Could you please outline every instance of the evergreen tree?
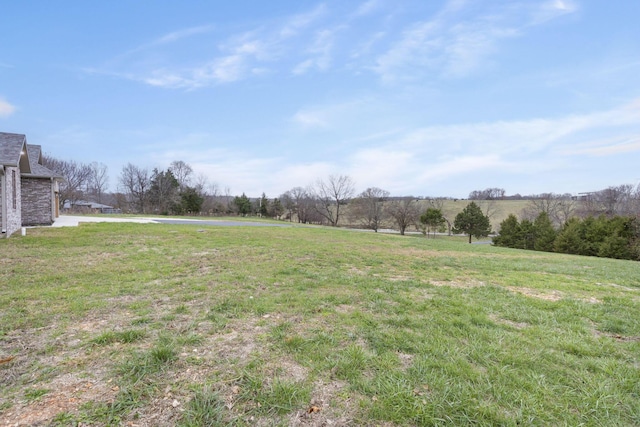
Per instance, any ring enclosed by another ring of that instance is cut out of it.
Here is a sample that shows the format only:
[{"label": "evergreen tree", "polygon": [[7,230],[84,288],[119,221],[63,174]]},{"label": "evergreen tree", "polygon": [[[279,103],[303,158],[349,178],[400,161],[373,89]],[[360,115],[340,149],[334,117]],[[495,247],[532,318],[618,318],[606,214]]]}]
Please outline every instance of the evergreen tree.
[{"label": "evergreen tree", "polygon": [[234,203],[236,206],[237,210],[240,215],[245,216],[251,212],[252,206],[251,208],[251,203],[249,199],[245,194],[243,192],[241,196],[236,196],[234,199]]},{"label": "evergreen tree", "polygon": [[550,219],[548,214],[545,212],[541,212],[535,220],[533,225],[534,235],[533,250],[552,252],[554,247],[554,242],[557,234]]},{"label": "evergreen tree", "polygon": [[527,219],[523,219],[520,224],[520,231],[518,240],[518,244],[517,248],[529,250],[533,250],[535,243],[535,230],[533,222]]},{"label": "evergreen tree", "polygon": [[170,213],[175,213],[176,210],[180,211],[179,204],[179,193],[178,195],[179,184],[171,170],[161,171],[154,169],[151,177],[149,193],[149,201],[154,209],[158,212],[164,215],[168,215]]},{"label": "evergreen tree", "polygon": [[581,233],[582,225],[580,220],[574,217],[568,220],[558,234],[554,243],[554,248],[555,252],[571,254],[580,254],[582,246],[582,238]]},{"label": "evergreen tree", "polygon": [[501,222],[499,234],[492,239],[493,244],[497,246],[516,248],[520,246],[521,228],[517,218],[514,214],[510,214],[506,219]]},{"label": "evergreen tree", "polygon": [[471,202],[455,218],[454,223],[454,232],[467,234],[469,237],[469,243],[471,243],[472,237],[480,238],[488,236],[491,231],[491,226],[489,218],[484,214],[480,208],[475,202]]},{"label": "evergreen tree", "polygon": [[261,200],[260,198],[259,205],[259,209],[258,209],[260,216],[265,217],[269,216],[268,215],[269,207],[269,201],[267,198],[265,193],[262,193]]},{"label": "evergreen tree", "polygon": [[188,213],[195,214],[199,213],[201,209],[204,202],[204,197],[195,189],[197,188],[187,186],[181,193],[181,207],[184,213]]},{"label": "evergreen tree", "polygon": [[278,198],[275,198],[271,204],[270,203],[269,215],[274,218],[278,218],[283,214],[285,210],[284,207]]}]

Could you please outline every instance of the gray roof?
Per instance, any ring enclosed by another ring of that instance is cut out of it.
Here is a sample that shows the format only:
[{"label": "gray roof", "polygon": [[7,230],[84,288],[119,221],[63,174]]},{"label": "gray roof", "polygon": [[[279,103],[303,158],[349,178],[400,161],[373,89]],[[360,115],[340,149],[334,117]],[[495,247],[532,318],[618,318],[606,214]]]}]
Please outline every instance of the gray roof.
[{"label": "gray roof", "polygon": [[73,205],[73,206],[78,207],[87,207],[93,209],[113,208],[113,206],[103,204],[95,202],[80,200],[78,200],[72,203],[69,200],[65,200],[63,208],[68,209]]},{"label": "gray roof", "polygon": [[[12,167],[25,166],[29,167],[29,163],[21,162],[21,158],[26,142],[26,136],[22,134],[17,134],[0,132],[0,165]],[[25,171],[29,173],[29,170]]]},{"label": "gray roof", "polygon": [[30,163],[31,171],[30,173],[22,174],[28,177],[39,178],[54,178],[63,179],[63,177],[59,174],[42,165],[41,145],[35,145],[27,144],[27,149]]}]

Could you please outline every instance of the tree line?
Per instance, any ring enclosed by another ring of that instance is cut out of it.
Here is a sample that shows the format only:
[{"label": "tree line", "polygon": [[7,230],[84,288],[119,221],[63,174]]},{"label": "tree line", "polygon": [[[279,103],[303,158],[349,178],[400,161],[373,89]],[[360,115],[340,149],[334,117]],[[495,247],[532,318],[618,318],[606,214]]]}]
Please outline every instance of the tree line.
[{"label": "tree line", "polygon": [[572,217],[559,228],[555,228],[550,218],[546,212],[541,212],[533,222],[525,218],[520,221],[515,215],[511,214],[501,223],[499,235],[493,237],[493,244],[499,246],[523,249],[581,255],[633,260],[640,260],[640,222],[637,217],[627,216],[589,216],[584,218]]},{"label": "tree line", "polygon": [[[274,198],[269,198],[263,193],[260,198],[251,199],[244,194],[234,197],[227,187],[223,193],[217,183],[210,183],[204,175],[195,175],[192,167],[183,161],[174,161],[165,169],[148,169],[129,163],[121,169],[117,182],[117,191],[108,193],[108,171],[104,164],[66,161],[45,155],[43,164],[67,178],[60,186],[60,203],[90,200],[107,204],[130,213],[178,215],[185,214],[260,216],[304,223],[337,226],[343,224],[377,231],[386,227],[397,229],[403,235],[412,227],[429,237],[439,233],[463,233],[478,238],[486,236],[492,231],[489,221],[496,213],[498,200],[527,199],[527,205],[518,218],[514,214],[500,224],[499,235],[492,240],[495,245],[537,250],[549,250],[592,255],[637,258],[638,228],[633,220],[640,214],[640,186],[620,185],[578,195],[547,193],[524,196],[507,196],[503,188],[490,188],[472,191],[469,195],[471,202],[458,214],[444,213],[444,198],[392,197],[389,191],[372,186],[357,194],[354,181],[348,175],[331,175],[324,179],[319,179],[304,187],[296,186]],[[621,239],[627,239],[623,251]],[[576,244],[578,238],[587,244]]]},{"label": "tree line", "polygon": [[576,197],[551,193],[540,194],[530,199],[520,218],[510,214],[500,225],[499,234],[493,238],[493,245],[523,249],[623,259],[640,260],[640,186],[626,185],[613,186],[597,191],[580,194]]}]

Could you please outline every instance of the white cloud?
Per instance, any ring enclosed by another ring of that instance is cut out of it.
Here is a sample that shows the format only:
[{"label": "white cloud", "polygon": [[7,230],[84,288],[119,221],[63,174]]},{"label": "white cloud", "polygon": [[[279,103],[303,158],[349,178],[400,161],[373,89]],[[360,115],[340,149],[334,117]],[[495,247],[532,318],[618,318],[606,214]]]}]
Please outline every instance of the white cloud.
[{"label": "white cloud", "polygon": [[326,120],[321,113],[308,111],[298,111],[292,118],[293,122],[305,128],[311,128],[326,127],[328,124]]},{"label": "white cloud", "polygon": [[429,190],[436,183],[457,177],[469,175],[482,171],[503,167],[505,163],[498,154],[472,155],[452,157],[447,159],[442,159],[422,153],[418,155],[412,150],[399,150],[394,144],[387,147],[370,148],[357,151],[350,159],[352,166],[349,173],[361,188],[376,186],[389,191],[393,194],[403,194],[408,195],[414,188],[421,188],[423,193],[412,194],[418,196]]},{"label": "white cloud", "polygon": [[540,4],[536,5],[531,14],[531,24],[536,25],[541,24],[558,17],[576,12],[578,9],[578,4],[571,0],[549,0]]},{"label": "white cloud", "polygon": [[604,140],[597,140],[567,148],[559,151],[560,154],[565,156],[586,155],[596,157],[602,157],[635,152],[640,153],[640,135],[634,135],[630,137],[614,138],[608,138]]},{"label": "white cloud", "polygon": [[304,128],[337,128],[341,126],[354,127],[354,122],[358,121],[358,116],[367,108],[370,101],[368,98],[356,98],[346,102],[316,106],[299,110],[295,113],[291,119],[292,122]]},{"label": "white cloud", "polygon": [[[184,53],[179,47],[173,46],[176,42],[199,35],[205,35],[214,31],[214,26],[207,25],[188,28],[168,33],[148,43],[139,46],[111,60],[102,68],[85,68],[86,72],[120,77],[159,87],[190,90],[235,82],[254,76],[268,74],[270,70],[267,66],[280,59],[285,63],[289,60],[306,56],[293,71],[300,74],[315,69],[326,70],[331,62],[331,51],[334,41],[335,30],[318,30],[307,40],[315,23],[327,13],[327,7],[322,3],[311,11],[286,18],[282,24],[266,23],[253,30],[227,36],[223,41],[216,40],[213,35],[196,42],[205,47],[201,58],[192,58],[186,62],[182,57]],[[306,49],[299,46],[308,41],[310,46]],[[180,61],[174,61],[180,56]]]},{"label": "white cloud", "polygon": [[312,69],[316,69],[320,71],[324,71],[328,69],[331,63],[331,50],[332,50],[337,30],[331,30],[325,29],[317,32],[315,35],[314,41],[311,47],[307,49],[307,53],[312,57],[300,63],[294,68],[293,73],[297,75],[303,74]]},{"label": "white cloud", "polygon": [[433,181],[441,181],[459,175],[466,175],[485,170],[492,170],[499,167],[503,167],[505,163],[497,153],[484,155],[474,156],[463,156],[454,158],[443,162],[439,162],[432,164],[425,165],[422,173],[418,175],[418,181],[428,182]]},{"label": "white cloud", "polygon": [[349,170],[348,174],[353,177],[359,187],[365,188],[374,186],[379,187],[396,194],[401,191],[407,182],[415,183],[415,174],[419,172],[421,167],[420,162],[411,152],[395,149],[392,147],[380,148],[369,148],[357,151],[352,155],[348,162],[353,165]]},{"label": "white cloud", "polygon": [[214,25],[205,25],[203,26],[199,26],[182,29],[165,34],[147,43],[142,44],[122,54],[116,58],[116,61],[121,61],[131,57],[140,55],[141,52],[153,49],[165,45],[171,44],[183,39],[189,38],[193,36],[208,33],[214,30]]},{"label": "white cloud", "polygon": [[167,43],[171,43],[182,39],[190,37],[194,35],[202,34],[210,32],[215,28],[211,25],[206,25],[204,26],[200,26],[188,28],[172,32],[165,35],[152,42],[151,45],[155,45]]},{"label": "white cloud", "polygon": [[381,0],[369,0],[360,4],[356,10],[354,15],[359,17],[371,14],[381,6]]},{"label": "white cloud", "polygon": [[141,80],[150,85],[169,88],[176,88],[193,89],[215,85],[234,82],[245,78],[249,75],[253,75],[256,69],[251,66],[252,62],[252,57],[259,55],[259,43],[243,43],[234,49],[232,54],[218,57],[207,63],[200,66],[182,70],[167,70],[162,68],[151,71],[148,76],[141,77]]},{"label": "white cloud", "polygon": [[10,116],[16,111],[16,107],[5,100],[1,98],[0,99],[0,117],[8,117]]},{"label": "white cloud", "polygon": [[326,14],[327,10],[326,6],[324,4],[320,4],[310,12],[296,15],[288,19],[282,27],[279,32],[280,37],[285,38],[293,37],[316,21],[321,17]]},{"label": "white cloud", "polygon": [[413,131],[397,142],[418,152],[446,152],[450,153],[463,152],[475,153],[492,152],[504,154],[530,155],[552,147],[572,145],[580,141],[585,133],[610,128],[637,125],[637,119],[640,114],[640,103],[635,101],[629,104],[610,110],[580,115],[573,115],[552,119],[543,118],[515,121],[501,121],[485,123],[473,123],[445,126],[432,126]]},{"label": "white cloud", "polygon": [[385,82],[424,76],[426,71],[445,77],[464,77],[481,68],[488,58],[498,50],[499,42],[504,39],[520,36],[528,26],[539,25],[547,21],[569,13],[573,13],[577,8],[570,0],[557,0],[532,7],[518,3],[508,7],[503,7],[467,18],[474,11],[466,7],[466,1],[452,1],[447,3],[442,10],[430,20],[418,22],[405,29],[400,39],[389,49],[377,57],[373,69]]}]

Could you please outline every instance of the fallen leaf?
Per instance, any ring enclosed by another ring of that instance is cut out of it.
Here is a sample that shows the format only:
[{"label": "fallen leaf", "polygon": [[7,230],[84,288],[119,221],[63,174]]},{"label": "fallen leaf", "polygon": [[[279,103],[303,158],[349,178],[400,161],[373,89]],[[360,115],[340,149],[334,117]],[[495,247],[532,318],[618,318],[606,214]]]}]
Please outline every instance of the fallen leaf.
[{"label": "fallen leaf", "polygon": [[307,411],[308,414],[310,414],[318,412],[322,409],[316,406],[311,406]]},{"label": "fallen leaf", "polygon": [[3,364],[8,363],[15,359],[15,356],[7,356],[9,357],[1,358],[0,360],[0,364]]}]

